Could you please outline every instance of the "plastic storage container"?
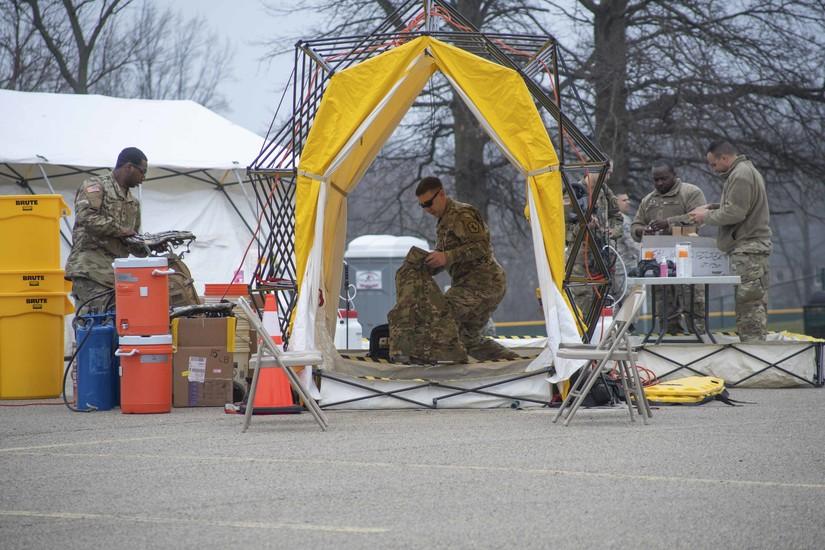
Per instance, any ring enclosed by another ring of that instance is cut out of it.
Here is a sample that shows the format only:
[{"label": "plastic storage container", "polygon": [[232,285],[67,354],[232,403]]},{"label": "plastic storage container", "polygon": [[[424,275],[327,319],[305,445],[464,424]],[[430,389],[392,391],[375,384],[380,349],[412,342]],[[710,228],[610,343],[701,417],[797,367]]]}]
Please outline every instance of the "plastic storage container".
[{"label": "plastic storage container", "polygon": [[82,315],[78,320],[78,327],[75,334],[75,340],[80,347],[76,359],[76,379],[75,400],[78,409],[110,410],[119,404],[119,360],[114,354],[119,344],[113,317],[109,314]]},{"label": "plastic storage container", "polygon": [[60,218],[70,213],[68,206],[61,195],[0,195],[0,271],[21,270],[52,270],[61,268],[59,226]]},{"label": "plastic storage container", "polygon": [[63,292],[33,294],[0,294],[0,399],[30,399],[58,397],[61,393],[61,388],[64,360],[64,315],[74,312],[72,304]]},{"label": "plastic storage container", "polygon": [[25,294],[50,292],[59,292],[70,293],[71,289],[71,282],[64,278],[65,272],[60,269],[55,269],[51,270],[16,270],[0,271],[0,293],[16,293]]},{"label": "plastic storage container", "polygon": [[204,289],[204,297],[217,297],[218,301],[225,296],[234,297],[243,296],[245,297],[249,295],[248,286],[244,283],[232,283],[228,284],[218,283],[206,283]]},{"label": "plastic storage container", "polygon": [[675,245],[676,261],[676,275],[679,277],[693,277],[692,263],[693,259],[691,253],[691,243],[678,243]]},{"label": "plastic storage container", "polygon": [[131,258],[117,258],[113,263],[115,278],[116,325],[119,336],[137,336],[164,335],[169,333],[169,300],[168,275],[175,272],[168,268],[168,261],[165,257]]},{"label": "plastic storage container", "polygon": [[172,336],[167,334],[154,336],[122,336],[116,354],[120,359],[120,397],[122,413],[167,413],[171,411],[172,403]]},{"label": "plastic storage container", "polygon": [[358,320],[358,314],[356,310],[352,309],[348,310],[339,308],[334,342],[337,349],[348,349],[350,350],[363,348],[362,335],[362,327]]}]

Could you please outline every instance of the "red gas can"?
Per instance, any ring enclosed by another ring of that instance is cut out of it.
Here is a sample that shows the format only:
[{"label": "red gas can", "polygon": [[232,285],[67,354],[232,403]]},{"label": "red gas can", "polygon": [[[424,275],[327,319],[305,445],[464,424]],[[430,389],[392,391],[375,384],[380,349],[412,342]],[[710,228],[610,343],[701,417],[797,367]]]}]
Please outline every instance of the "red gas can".
[{"label": "red gas can", "polygon": [[122,413],[167,413],[171,411],[172,401],[172,358],[173,348],[171,335],[143,336],[126,336],[119,339],[119,348],[115,354],[120,357],[120,373],[121,409]]},{"label": "red gas can", "polygon": [[130,258],[116,258],[113,264],[115,277],[116,311],[116,323],[117,331],[120,336],[140,336],[169,334],[169,304],[168,275],[175,272],[168,268],[168,260],[164,257]]}]

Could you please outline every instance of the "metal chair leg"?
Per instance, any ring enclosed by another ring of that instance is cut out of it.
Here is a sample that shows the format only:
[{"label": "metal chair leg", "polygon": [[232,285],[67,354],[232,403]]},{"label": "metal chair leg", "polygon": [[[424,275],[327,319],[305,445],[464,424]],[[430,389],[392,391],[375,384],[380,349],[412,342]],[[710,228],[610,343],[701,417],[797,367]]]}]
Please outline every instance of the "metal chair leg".
[{"label": "metal chair leg", "polygon": [[618,368],[623,390],[625,395],[626,406],[628,407],[629,415],[632,422],[635,422],[635,416],[633,412],[633,405],[631,401],[632,387],[628,382],[628,376],[627,365],[625,361],[618,361]]},{"label": "metal chair leg", "polygon": [[[589,368],[595,368],[595,362],[589,362],[587,366],[583,367],[579,372],[579,375],[575,382],[570,387],[568,393],[553,420],[554,424],[563,416],[569,416],[573,404],[590,374],[589,373],[585,376],[584,371]],[[565,410],[568,415],[565,415]]]},{"label": "metal chair leg", "polygon": [[564,426],[568,426],[573,417],[594,385],[606,363],[608,359],[604,359],[599,361],[594,370],[590,372],[586,379],[584,386],[578,391],[570,411],[566,417],[564,422]]},{"label": "metal chair leg", "polygon": [[247,396],[247,402],[245,408],[245,416],[242,429],[242,433],[246,432],[250,424],[251,420],[255,394],[261,369],[262,347],[259,347],[256,356],[256,366],[252,381]]}]

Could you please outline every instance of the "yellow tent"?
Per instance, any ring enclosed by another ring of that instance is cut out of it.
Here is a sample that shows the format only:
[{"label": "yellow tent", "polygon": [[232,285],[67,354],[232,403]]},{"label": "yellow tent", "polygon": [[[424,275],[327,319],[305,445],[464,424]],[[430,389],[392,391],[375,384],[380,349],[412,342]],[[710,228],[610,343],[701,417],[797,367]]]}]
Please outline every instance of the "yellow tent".
[{"label": "yellow tent", "polygon": [[[530,94],[518,73],[425,35],[333,75],[323,97],[302,152],[298,172],[296,201],[295,251],[299,294],[291,337],[291,349],[315,349],[317,327],[334,330],[338,291],[340,287],[347,220],[347,196],[356,186],[388,138],[435,71],[441,71],[487,132],[526,180],[534,247],[548,333],[548,348],[533,362],[537,367],[549,364],[560,342],[580,341],[570,309],[561,291],[564,274],[564,222],[561,179],[558,158]],[[323,317],[317,318],[319,290],[327,298]],[[562,369],[556,363],[557,378],[567,378],[576,367]]]}]

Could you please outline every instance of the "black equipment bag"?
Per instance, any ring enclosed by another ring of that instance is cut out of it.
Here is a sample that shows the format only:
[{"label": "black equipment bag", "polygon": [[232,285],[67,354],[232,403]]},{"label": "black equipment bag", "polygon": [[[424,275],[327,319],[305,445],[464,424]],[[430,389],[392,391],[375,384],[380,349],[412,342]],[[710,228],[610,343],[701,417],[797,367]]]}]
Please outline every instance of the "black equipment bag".
[{"label": "black equipment bag", "polygon": [[380,359],[389,360],[389,354],[390,350],[389,345],[389,324],[382,324],[373,328],[370,334],[369,341],[369,356],[374,359]]}]

